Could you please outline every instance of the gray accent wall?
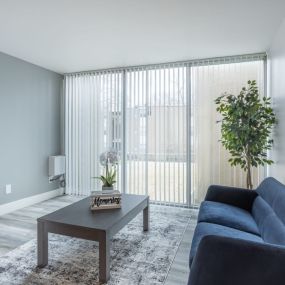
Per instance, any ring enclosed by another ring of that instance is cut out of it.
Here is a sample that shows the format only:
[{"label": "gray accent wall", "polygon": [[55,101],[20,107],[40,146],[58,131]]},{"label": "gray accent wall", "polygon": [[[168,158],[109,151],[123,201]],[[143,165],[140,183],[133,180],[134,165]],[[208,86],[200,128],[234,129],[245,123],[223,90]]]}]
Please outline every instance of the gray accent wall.
[{"label": "gray accent wall", "polygon": [[[53,155],[60,154],[60,101],[63,76],[58,74],[2,53],[0,53],[0,204],[6,203],[59,188],[57,182],[49,183],[48,178],[48,156]],[[12,184],[12,194],[6,194],[5,190],[5,184]]]},{"label": "gray accent wall", "polygon": [[273,106],[276,112],[278,120],[278,124],[274,131],[274,146],[271,152],[271,156],[275,163],[274,165],[270,166],[268,170],[268,174],[276,178],[285,184],[285,18],[284,20],[275,36],[271,46],[268,52],[268,90],[269,96],[271,96],[273,100]]}]

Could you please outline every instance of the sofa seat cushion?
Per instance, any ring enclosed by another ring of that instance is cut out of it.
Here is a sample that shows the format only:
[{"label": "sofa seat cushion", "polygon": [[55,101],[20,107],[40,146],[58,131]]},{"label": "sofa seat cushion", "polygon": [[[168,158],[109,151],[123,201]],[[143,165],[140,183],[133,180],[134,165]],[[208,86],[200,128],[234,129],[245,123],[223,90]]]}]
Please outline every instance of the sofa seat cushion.
[{"label": "sofa seat cushion", "polygon": [[201,222],[197,224],[194,234],[191,247],[190,256],[190,267],[191,265],[194,257],[198,248],[199,244],[203,237],[210,235],[229,237],[257,242],[264,243],[261,237],[260,237],[256,235],[228,227],[216,224],[209,223],[203,222]]},{"label": "sofa seat cushion", "polygon": [[258,227],[252,215],[247,211],[238,207],[222,203],[210,201],[205,201],[201,203],[198,219],[198,222],[205,222],[217,224],[225,226],[258,235],[260,235]]}]

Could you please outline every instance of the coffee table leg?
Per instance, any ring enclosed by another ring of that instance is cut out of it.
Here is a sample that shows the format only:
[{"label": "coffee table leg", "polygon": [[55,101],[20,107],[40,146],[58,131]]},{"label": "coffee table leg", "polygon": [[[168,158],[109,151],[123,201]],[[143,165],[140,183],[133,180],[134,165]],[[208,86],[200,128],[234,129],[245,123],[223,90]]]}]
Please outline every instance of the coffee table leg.
[{"label": "coffee table leg", "polygon": [[149,227],[149,201],[147,205],[147,206],[143,211],[143,229],[144,231],[148,231]]},{"label": "coffee table leg", "polygon": [[39,267],[43,267],[47,265],[48,263],[48,233],[46,229],[45,224],[44,222],[38,221],[37,226],[37,237],[38,259],[38,265]]},{"label": "coffee table leg", "polygon": [[101,283],[105,283],[109,280],[110,276],[110,237],[105,233],[99,243],[99,280]]}]

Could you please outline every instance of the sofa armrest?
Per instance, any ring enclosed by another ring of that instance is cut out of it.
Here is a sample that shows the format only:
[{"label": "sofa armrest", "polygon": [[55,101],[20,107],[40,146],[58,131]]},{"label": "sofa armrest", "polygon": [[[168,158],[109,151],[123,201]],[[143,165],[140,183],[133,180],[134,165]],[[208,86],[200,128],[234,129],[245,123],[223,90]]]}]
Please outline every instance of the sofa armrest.
[{"label": "sofa armrest", "polygon": [[277,246],[238,239],[218,236],[205,236],[201,241],[191,267],[188,285],[243,285],[280,285],[285,284],[285,272],[284,268],[285,258],[285,248]]},{"label": "sofa armrest", "polygon": [[255,190],[250,190],[242,188],[232,187],[223,186],[217,185],[211,185],[208,189],[205,199],[207,201],[221,202],[222,203],[228,204],[239,207],[248,211],[251,211],[253,202],[254,200],[257,196],[258,195]]}]

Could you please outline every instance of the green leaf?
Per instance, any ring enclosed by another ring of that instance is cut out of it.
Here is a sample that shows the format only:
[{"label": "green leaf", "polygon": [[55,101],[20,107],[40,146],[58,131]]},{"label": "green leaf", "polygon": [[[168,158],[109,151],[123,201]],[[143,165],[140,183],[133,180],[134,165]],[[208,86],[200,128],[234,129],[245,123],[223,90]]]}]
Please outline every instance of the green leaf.
[{"label": "green leaf", "polygon": [[229,94],[225,93],[217,98],[215,101],[217,112],[221,115],[221,119],[216,122],[221,124],[221,139],[219,140],[222,144],[229,152],[231,156],[229,160],[230,165],[235,166],[239,165],[243,169],[246,171],[251,167],[255,167],[259,165],[272,164],[272,160],[267,159],[267,151],[271,149],[273,144],[273,140],[271,136],[272,131],[277,122],[276,116],[271,106],[271,98],[264,97],[260,96],[256,80],[248,80],[246,87],[243,87],[238,95]]}]

